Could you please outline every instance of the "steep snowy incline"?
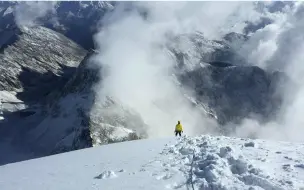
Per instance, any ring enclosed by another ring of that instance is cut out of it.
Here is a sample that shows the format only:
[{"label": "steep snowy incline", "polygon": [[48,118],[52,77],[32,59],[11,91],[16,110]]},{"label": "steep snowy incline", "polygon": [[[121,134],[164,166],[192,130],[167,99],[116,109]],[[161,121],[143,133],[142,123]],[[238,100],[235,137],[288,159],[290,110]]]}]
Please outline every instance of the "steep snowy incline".
[{"label": "steep snowy incline", "polygon": [[223,137],[199,136],[201,137],[184,137],[177,139],[172,138],[166,139],[155,139],[131,141],[95,147],[17,163],[0,166],[0,187],[5,190],[26,189],[54,189],[58,190],[69,189],[79,190],[88,189],[101,189],[105,190],[120,189],[131,190],[144,189],[237,189],[243,190],[248,189],[252,190],[265,189],[299,189],[304,187],[304,143],[277,142]]}]

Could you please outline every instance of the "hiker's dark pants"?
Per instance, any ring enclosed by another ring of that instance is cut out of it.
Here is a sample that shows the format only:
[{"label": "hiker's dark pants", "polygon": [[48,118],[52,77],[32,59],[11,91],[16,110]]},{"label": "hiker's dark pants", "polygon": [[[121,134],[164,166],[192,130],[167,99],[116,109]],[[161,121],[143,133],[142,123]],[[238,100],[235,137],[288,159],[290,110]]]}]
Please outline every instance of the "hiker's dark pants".
[{"label": "hiker's dark pants", "polygon": [[176,137],[179,133],[179,136],[181,136],[181,131],[175,131],[175,135]]}]

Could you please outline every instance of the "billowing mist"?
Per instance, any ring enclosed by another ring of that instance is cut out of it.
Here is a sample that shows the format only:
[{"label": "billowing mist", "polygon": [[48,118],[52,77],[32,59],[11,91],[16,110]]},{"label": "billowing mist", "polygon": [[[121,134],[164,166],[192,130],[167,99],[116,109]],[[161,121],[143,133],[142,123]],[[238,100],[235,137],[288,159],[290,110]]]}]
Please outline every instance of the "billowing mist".
[{"label": "billowing mist", "polygon": [[272,138],[284,140],[301,140],[304,130],[302,113],[304,113],[304,87],[301,83],[303,75],[303,61],[304,39],[303,4],[299,2],[287,4],[279,7],[275,2],[137,2],[129,3],[121,2],[115,10],[107,15],[101,22],[103,27],[95,37],[99,52],[97,58],[100,65],[110,68],[96,89],[100,99],[106,96],[114,97],[140,114],[145,123],[149,125],[148,133],[150,137],[155,137],[172,135],[177,120],[181,120],[187,135],[194,135],[204,133],[213,133],[217,126],[215,122],[203,116],[201,111],[191,105],[190,101],[186,99],[184,95],[185,91],[180,88],[173,75],[173,67],[177,64],[164,45],[167,41],[168,34],[170,36],[198,31],[202,32],[207,39],[221,39],[223,35],[232,32],[243,33],[248,22],[253,23],[260,22],[262,18],[270,19],[272,23],[261,29],[251,32],[249,41],[237,51],[251,63],[269,71],[276,70],[284,71],[296,83],[297,89],[291,89],[287,86],[280,90],[289,102],[284,105],[276,121],[262,125],[257,121],[246,119],[232,135],[243,136],[252,136],[266,138]]},{"label": "billowing mist", "polygon": [[[42,17],[49,13],[53,13],[57,10],[55,10],[55,5],[59,2],[53,1],[36,1],[38,2],[33,1],[30,1],[26,2],[22,2],[18,4],[15,8],[15,13],[14,11],[16,24],[19,26],[32,26],[37,24],[37,19]],[[56,20],[56,18],[54,18],[54,23]]]}]

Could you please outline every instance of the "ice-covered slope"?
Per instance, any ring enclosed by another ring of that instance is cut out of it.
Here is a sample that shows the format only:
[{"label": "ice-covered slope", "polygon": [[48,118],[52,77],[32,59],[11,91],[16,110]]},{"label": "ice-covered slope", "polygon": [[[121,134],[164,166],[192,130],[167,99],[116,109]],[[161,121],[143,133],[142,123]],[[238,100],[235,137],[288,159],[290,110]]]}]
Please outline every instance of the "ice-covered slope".
[{"label": "ice-covered slope", "polygon": [[298,189],[304,186],[304,143],[276,142],[223,137],[201,136],[199,137],[183,137],[179,139],[175,138],[142,140],[119,143],[81,150],[33,160],[6,165],[0,167],[0,187],[5,190],[26,189],[54,189],[58,190],[69,189],[101,189],[105,190],[116,189],[134,190],[139,189],[242,189]]}]

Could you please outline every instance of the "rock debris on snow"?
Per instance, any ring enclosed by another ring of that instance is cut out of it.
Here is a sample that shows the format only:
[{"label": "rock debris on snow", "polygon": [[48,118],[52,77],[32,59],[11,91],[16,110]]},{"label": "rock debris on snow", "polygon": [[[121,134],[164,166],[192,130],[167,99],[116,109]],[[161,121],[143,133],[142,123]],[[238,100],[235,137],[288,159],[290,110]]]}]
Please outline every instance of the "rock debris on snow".
[{"label": "rock debris on snow", "polygon": [[226,156],[228,153],[232,151],[233,150],[229,147],[221,147],[220,149],[220,153],[219,154],[221,158],[222,156],[222,158]]},{"label": "rock debris on snow", "polygon": [[255,146],[254,142],[247,142],[249,143],[245,143],[244,146],[247,147],[254,147]]},{"label": "rock debris on snow", "polygon": [[304,169],[304,164],[295,164],[294,167],[296,167]]},{"label": "rock debris on snow", "polygon": [[98,179],[106,179],[113,178],[117,177],[117,176],[114,171],[105,171],[103,172],[99,175],[94,178]]}]

